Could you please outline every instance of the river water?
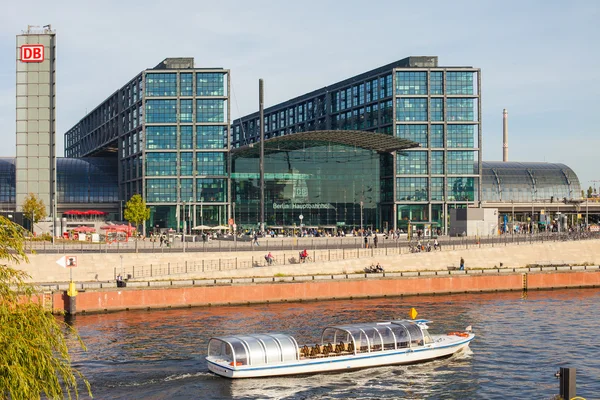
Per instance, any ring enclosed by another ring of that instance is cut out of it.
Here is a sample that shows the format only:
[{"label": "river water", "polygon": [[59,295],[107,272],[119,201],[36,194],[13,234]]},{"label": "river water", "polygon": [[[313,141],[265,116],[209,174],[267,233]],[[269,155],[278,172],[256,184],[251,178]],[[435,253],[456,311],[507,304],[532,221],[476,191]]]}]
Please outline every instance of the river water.
[{"label": "river water", "polygon": [[[577,367],[577,394],[588,399],[600,399],[600,346],[597,339],[600,317],[600,289],[571,290],[531,291],[525,296],[517,292],[330,301],[147,311],[132,311],[106,314],[78,315],[73,322],[88,347],[88,352],[73,351],[74,364],[89,378],[95,398],[102,399],[327,399],[549,399],[558,392],[559,383],[554,374],[560,366]],[[351,372],[298,377],[228,380],[209,373],[204,359],[209,338],[221,335],[280,331],[294,335],[299,343],[314,343],[320,336],[321,329],[328,325],[406,318],[410,307],[416,307],[420,317],[434,321],[429,327],[432,333],[461,329],[470,324],[476,336],[468,352],[446,359],[416,365],[384,367]]]}]

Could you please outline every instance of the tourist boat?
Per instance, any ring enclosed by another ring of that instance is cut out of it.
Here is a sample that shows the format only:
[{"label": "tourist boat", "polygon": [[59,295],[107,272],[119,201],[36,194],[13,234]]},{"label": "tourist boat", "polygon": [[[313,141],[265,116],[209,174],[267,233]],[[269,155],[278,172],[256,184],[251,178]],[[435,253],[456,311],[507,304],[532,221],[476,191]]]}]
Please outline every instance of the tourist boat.
[{"label": "tourist boat", "polygon": [[216,337],[211,338],[208,345],[208,354],[206,358],[209,370],[216,374],[230,378],[248,378],[341,371],[380,366],[416,363],[450,356],[467,348],[474,337],[469,326],[464,332],[452,332],[440,335],[430,334],[427,324],[431,322],[420,318],[419,320],[401,320],[326,327],[322,333],[320,342],[313,346],[305,345],[300,346],[292,336],[279,333]]}]

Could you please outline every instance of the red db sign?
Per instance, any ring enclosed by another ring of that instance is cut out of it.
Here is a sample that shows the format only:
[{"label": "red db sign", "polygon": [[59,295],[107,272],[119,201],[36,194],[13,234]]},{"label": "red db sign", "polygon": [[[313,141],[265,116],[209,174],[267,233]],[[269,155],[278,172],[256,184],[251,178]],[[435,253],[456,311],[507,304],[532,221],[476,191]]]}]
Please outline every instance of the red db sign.
[{"label": "red db sign", "polygon": [[35,44],[33,45],[22,45],[20,49],[20,58],[22,62],[44,62],[44,45]]}]

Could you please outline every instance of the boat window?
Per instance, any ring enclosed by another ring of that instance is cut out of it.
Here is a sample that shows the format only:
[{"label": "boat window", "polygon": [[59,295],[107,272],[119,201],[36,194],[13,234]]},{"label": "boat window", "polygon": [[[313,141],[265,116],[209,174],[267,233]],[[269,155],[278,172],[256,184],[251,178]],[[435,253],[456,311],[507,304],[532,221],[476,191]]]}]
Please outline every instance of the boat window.
[{"label": "boat window", "polygon": [[213,357],[227,361],[233,361],[233,352],[230,344],[217,339],[212,339],[209,341],[208,356]]},{"label": "boat window", "polygon": [[410,335],[411,344],[411,348],[413,346],[423,345],[423,334],[421,328],[417,325],[413,323],[409,323],[411,324],[406,324],[404,325],[408,331]]},{"label": "boat window", "polygon": [[269,336],[271,336],[276,340],[277,340],[281,347],[281,357],[282,361],[292,361],[298,359],[298,345],[296,341],[293,337],[287,335],[281,334],[273,334]]},{"label": "boat window", "polygon": [[395,349],[396,347],[396,338],[391,326],[390,325],[386,325],[386,326],[377,327],[381,335],[383,343],[383,348],[384,350],[388,350]]},{"label": "boat window", "polygon": [[423,331],[424,339],[424,343],[426,344],[434,342],[428,330],[424,329]]},{"label": "boat window", "polygon": [[264,343],[260,340],[252,336],[239,336],[239,339],[245,343],[248,348],[250,354],[249,361],[250,365],[262,365],[266,364],[266,351]]}]

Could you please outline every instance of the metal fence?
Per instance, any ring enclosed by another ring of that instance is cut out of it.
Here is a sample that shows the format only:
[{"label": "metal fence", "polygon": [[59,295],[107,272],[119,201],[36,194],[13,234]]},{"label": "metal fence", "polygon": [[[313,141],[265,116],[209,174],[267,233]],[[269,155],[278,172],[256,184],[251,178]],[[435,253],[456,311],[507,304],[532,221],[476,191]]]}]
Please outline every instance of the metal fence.
[{"label": "metal fence", "polygon": [[[258,253],[273,251],[327,250],[346,249],[405,249],[401,252],[408,252],[414,247],[419,239],[415,238],[409,242],[406,238],[386,238],[380,234],[376,245],[372,237],[367,237],[367,244],[364,237],[355,237],[335,238],[331,237],[319,238],[261,238],[258,245],[249,240],[213,240],[206,242],[182,242],[179,238],[171,243],[162,245],[158,242],[147,240],[135,240],[127,242],[101,243],[61,241],[53,244],[45,241],[27,241],[25,246],[28,253],[34,251],[41,254],[126,253],[140,252],[145,253],[223,252],[253,251]],[[450,248],[455,249],[478,247],[491,247],[512,244],[522,244],[555,241],[600,239],[600,232],[576,232],[570,233],[508,234],[496,236],[456,237],[439,237],[438,241],[442,249]],[[433,239],[420,239],[421,245],[426,246],[430,242],[433,252]]]},{"label": "metal fence", "polygon": [[[266,244],[255,250],[256,246],[252,248],[254,252],[262,251],[262,254],[247,256],[177,262],[161,263],[146,265],[118,267],[114,267],[114,277],[120,274],[126,278],[133,279],[166,277],[176,275],[252,268],[269,266],[264,254],[270,251],[279,251],[275,255],[274,266],[300,264],[299,252],[304,246],[300,246],[295,250],[280,252],[280,248],[269,248]],[[447,238],[438,241],[440,245],[438,250],[431,249],[432,252],[479,248],[524,245],[548,242],[599,239],[600,233],[574,233],[560,234],[551,234],[527,235],[507,235],[470,238],[466,237],[456,238]],[[304,263],[324,262],[407,254],[414,252],[417,241],[405,241],[384,242],[377,246],[364,247],[320,248],[316,246],[310,249],[309,256]],[[422,240],[421,244],[425,247],[427,242]]]}]

